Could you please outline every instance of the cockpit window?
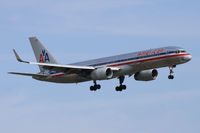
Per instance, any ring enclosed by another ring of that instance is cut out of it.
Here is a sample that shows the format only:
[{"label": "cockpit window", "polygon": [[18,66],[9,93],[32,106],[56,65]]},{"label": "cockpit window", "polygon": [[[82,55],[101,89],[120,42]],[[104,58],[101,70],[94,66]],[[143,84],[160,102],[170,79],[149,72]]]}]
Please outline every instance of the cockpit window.
[{"label": "cockpit window", "polygon": [[179,50],[174,52],[178,53],[185,53],[187,51],[183,50]]},{"label": "cockpit window", "polygon": [[180,53],[185,53],[186,51],[185,50],[181,50]]}]

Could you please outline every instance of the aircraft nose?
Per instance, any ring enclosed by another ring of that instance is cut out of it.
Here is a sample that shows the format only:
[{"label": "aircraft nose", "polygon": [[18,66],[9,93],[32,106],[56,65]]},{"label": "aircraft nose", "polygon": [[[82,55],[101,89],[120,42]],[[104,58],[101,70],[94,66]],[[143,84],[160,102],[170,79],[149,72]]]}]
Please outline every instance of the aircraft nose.
[{"label": "aircraft nose", "polygon": [[193,58],[192,57],[189,53],[188,55],[183,58],[187,61],[189,61]]}]

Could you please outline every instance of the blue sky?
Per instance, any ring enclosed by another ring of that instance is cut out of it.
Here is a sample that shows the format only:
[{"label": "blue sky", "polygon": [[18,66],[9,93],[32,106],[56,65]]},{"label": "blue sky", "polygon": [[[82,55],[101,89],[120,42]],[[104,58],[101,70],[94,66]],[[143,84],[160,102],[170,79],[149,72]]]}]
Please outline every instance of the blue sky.
[{"label": "blue sky", "polygon": [[[198,53],[200,46],[200,11],[199,7],[200,3],[198,0],[111,0],[75,0],[71,1],[65,0],[59,0],[55,1],[47,0],[0,0],[0,34],[1,38],[0,59],[2,63],[0,71],[1,82],[0,83],[0,132],[6,133],[10,133],[14,132],[19,133],[41,133],[45,132],[52,133],[58,132],[63,133],[69,132],[74,133],[119,133],[123,132],[130,133],[155,133],[159,132],[166,133],[188,132],[199,133],[200,129],[200,106],[199,108],[200,98],[199,78],[200,70],[200,57]],[[193,57],[192,61],[186,64],[178,66],[175,70],[175,78],[172,82],[167,79],[169,72],[168,68],[159,69],[159,76],[157,80],[150,82],[138,82],[132,77],[126,79],[127,90],[120,93],[113,89],[119,84],[117,79],[98,82],[102,85],[102,89],[96,92],[90,92],[89,87],[93,82],[89,82],[78,84],[56,84],[36,81],[28,77],[9,75],[6,73],[10,71],[38,73],[38,67],[26,64],[21,64],[16,61],[12,51],[14,47],[24,59],[35,61],[31,47],[28,40],[29,36],[37,36],[40,40],[49,50],[60,63],[65,64],[90,59],[135,51],[140,50],[165,46],[180,46],[186,49]]]}]

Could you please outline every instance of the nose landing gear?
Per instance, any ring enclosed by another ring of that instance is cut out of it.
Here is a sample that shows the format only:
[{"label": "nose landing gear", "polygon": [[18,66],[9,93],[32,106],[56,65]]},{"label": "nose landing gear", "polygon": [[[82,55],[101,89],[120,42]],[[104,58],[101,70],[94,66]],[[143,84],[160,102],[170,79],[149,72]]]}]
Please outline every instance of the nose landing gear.
[{"label": "nose landing gear", "polygon": [[174,79],[174,76],[173,75],[169,75],[168,78],[169,79]]},{"label": "nose landing gear", "polygon": [[173,80],[174,78],[174,74],[173,76],[174,71],[172,70],[177,66],[175,65],[169,67],[170,71],[170,75],[168,76],[168,80],[169,79]]}]

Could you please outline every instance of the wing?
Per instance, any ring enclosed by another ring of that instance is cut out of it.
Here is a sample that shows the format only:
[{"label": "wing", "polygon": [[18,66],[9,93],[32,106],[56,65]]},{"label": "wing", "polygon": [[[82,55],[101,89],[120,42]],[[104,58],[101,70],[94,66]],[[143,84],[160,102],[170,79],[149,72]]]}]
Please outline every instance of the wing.
[{"label": "wing", "polygon": [[22,60],[14,49],[13,50],[17,60],[20,62],[31,64],[40,65],[38,66],[43,66],[44,69],[53,70],[60,72],[66,71],[64,72],[67,72],[70,68],[70,71],[75,70],[94,70],[95,68],[91,66],[80,66],[70,65],[54,64],[45,63],[31,62]]},{"label": "wing", "polygon": [[26,73],[12,72],[8,72],[8,74],[14,74],[18,75],[29,76],[43,78],[48,77],[50,75],[38,74]]},{"label": "wing", "polygon": [[[14,49],[13,50],[15,55],[18,61],[21,62],[25,63],[38,65],[43,67],[44,69],[53,70],[59,72],[63,72],[67,74],[68,73],[72,72],[76,73],[80,73],[80,71],[88,71],[90,72],[96,69],[95,67],[89,66],[81,66],[69,65],[53,64],[45,63],[31,62],[22,60]],[[120,68],[112,67],[111,66],[111,70],[116,71],[120,70]]]}]

